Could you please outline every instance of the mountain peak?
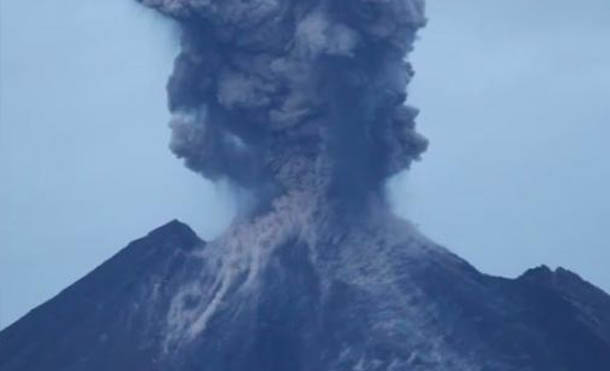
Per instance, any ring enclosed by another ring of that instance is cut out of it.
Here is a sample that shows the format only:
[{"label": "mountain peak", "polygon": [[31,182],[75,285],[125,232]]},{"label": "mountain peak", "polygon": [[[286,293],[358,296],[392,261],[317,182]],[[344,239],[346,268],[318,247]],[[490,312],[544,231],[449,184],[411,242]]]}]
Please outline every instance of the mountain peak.
[{"label": "mountain peak", "polygon": [[174,219],[169,222],[157,228],[150,232],[143,238],[133,242],[133,244],[145,241],[164,246],[170,244],[175,248],[190,249],[203,242],[191,228],[186,224],[176,219]]},{"label": "mountain peak", "polygon": [[178,219],[173,219],[165,224],[149,232],[149,234],[151,234],[164,231],[170,231],[180,229],[184,229],[191,230],[191,228],[186,224],[182,222]]},{"label": "mountain peak", "polygon": [[555,272],[550,268],[546,265],[540,265],[540,266],[526,270],[521,276],[517,279],[530,282],[536,282],[540,283],[544,282],[548,283],[552,282]]},{"label": "mountain peak", "polygon": [[595,287],[583,279],[577,274],[563,267],[559,267],[554,270],[545,265],[542,265],[528,270],[521,275],[518,279],[519,280],[556,289],[563,289],[567,286],[581,285],[585,285],[589,287]]}]

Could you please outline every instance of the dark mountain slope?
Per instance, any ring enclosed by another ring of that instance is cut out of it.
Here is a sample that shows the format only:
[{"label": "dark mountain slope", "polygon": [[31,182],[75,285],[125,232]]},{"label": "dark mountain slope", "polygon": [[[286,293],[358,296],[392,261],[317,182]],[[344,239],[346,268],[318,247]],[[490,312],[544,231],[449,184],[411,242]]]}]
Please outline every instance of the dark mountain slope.
[{"label": "dark mountain slope", "polygon": [[154,321],[158,320],[152,308],[145,308],[142,296],[148,294],[149,290],[160,286],[179,271],[187,269],[193,263],[186,259],[186,253],[203,243],[189,227],[177,221],[172,222],[131,243],[112,258],[55,297],[32,311],[11,326],[2,331],[0,338],[0,370],[102,370],[119,369],[142,370],[147,368],[155,357],[151,345],[157,342]]},{"label": "dark mountain slope", "polygon": [[[174,221],[131,244],[98,268],[0,333],[0,371],[49,370],[195,370],[228,371],[466,370],[605,371],[610,370],[610,296],[572,273],[560,268],[554,272],[545,267],[533,269],[514,280],[483,275],[463,261],[445,251],[421,245],[417,253],[402,255],[396,252],[414,250],[409,246],[395,246],[390,250],[395,258],[389,263],[382,261],[384,279],[372,281],[376,288],[338,277],[336,272],[346,267],[325,268],[311,256],[311,249],[302,240],[290,239],[273,251],[261,275],[260,284],[250,291],[242,290],[249,285],[247,275],[238,276],[217,303],[201,290],[220,291],[215,272],[204,261],[203,252],[219,247],[205,244],[186,225]],[[356,253],[348,255],[353,269],[361,275],[357,280],[368,280],[381,275],[375,268],[377,261],[358,261],[358,247],[353,247]],[[208,319],[198,331],[193,330],[202,318]],[[213,315],[205,316],[209,307],[217,308]]]}]

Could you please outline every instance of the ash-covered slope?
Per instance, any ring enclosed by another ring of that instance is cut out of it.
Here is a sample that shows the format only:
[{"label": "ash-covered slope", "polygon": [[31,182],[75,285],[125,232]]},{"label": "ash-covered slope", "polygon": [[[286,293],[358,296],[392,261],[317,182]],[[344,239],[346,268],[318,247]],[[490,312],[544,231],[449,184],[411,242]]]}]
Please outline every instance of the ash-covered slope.
[{"label": "ash-covered slope", "polygon": [[[4,371],[47,370],[196,370],[235,371],[468,370],[605,371],[610,369],[610,296],[562,268],[554,272],[544,267],[532,270],[515,280],[486,276],[443,249],[408,231],[410,227],[395,220],[397,224],[354,230],[327,243],[333,252],[323,257],[315,257],[306,241],[293,235],[273,250],[259,273],[260,281],[248,282],[252,268],[218,267],[214,258],[223,247],[216,243],[205,244],[185,225],[175,221],[134,242],[84,278],[0,333],[0,369]],[[224,290],[217,274],[227,275],[227,269],[237,275]],[[381,239],[379,229],[399,228]]]}]

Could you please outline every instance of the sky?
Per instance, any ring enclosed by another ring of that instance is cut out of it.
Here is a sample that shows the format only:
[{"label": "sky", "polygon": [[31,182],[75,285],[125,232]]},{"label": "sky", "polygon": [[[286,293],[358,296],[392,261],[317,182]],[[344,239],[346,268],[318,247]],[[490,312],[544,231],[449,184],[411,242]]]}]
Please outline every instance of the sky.
[{"label": "sky", "polygon": [[[411,170],[391,180],[389,196],[397,213],[414,221],[429,236],[466,259],[483,272],[510,277],[543,263],[553,267],[564,266],[610,292],[610,248],[605,232],[610,230],[610,148],[605,144],[610,135],[610,47],[610,2],[604,0],[565,1],[561,0],[464,0],[428,0],[429,25],[421,34],[411,59],[417,72],[409,91],[409,102],[421,109],[418,127],[431,141],[430,149]],[[132,240],[175,218],[188,223],[206,240],[216,237],[230,220],[236,205],[226,187],[208,182],[185,169],[168,150],[169,133],[164,86],[177,50],[178,31],[171,23],[127,0],[87,0],[37,1],[3,0],[0,4],[0,328],[5,327],[100,264]]]}]

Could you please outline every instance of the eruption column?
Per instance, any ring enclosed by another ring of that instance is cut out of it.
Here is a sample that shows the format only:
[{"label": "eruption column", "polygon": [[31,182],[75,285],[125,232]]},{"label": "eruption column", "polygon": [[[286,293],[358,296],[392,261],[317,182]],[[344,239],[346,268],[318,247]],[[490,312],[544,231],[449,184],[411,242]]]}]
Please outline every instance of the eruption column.
[{"label": "eruption column", "polygon": [[189,168],[212,180],[224,178],[252,190],[269,189],[282,193],[305,189],[319,191],[334,198],[363,199],[365,194],[378,191],[386,178],[406,168],[426,149],[427,141],[414,130],[415,109],[404,105],[407,85],[413,74],[410,64],[404,60],[412,46],[417,30],[425,24],[423,0],[137,0],[177,20],[182,27],[182,48],[167,86],[170,110],[173,114],[171,149]]}]

